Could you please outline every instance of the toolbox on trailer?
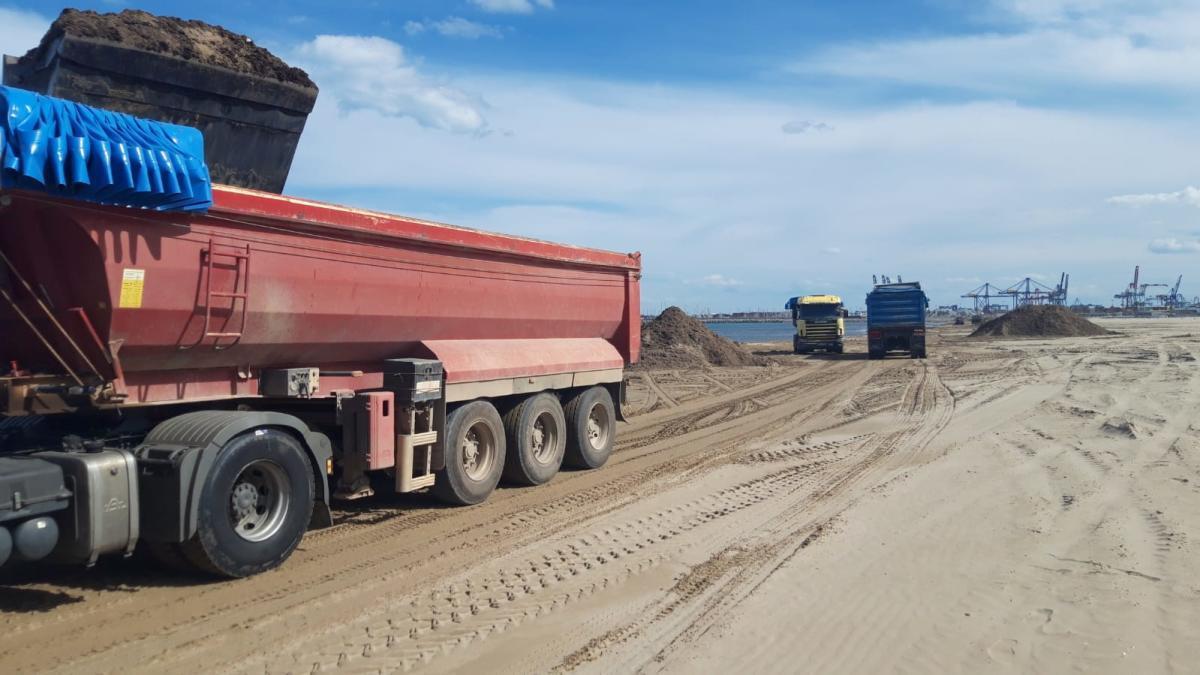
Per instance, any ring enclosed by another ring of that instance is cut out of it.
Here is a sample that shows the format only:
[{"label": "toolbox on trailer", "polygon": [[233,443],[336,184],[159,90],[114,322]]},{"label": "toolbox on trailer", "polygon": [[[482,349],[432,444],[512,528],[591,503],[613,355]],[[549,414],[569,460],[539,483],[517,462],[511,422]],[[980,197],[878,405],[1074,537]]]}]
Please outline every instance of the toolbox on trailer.
[{"label": "toolbox on trailer", "polygon": [[440,360],[409,358],[407,359],[391,359],[386,361],[384,375],[384,388],[394,392],[398,400],[404,402],[421,402],[439,399],[442,394],[442,383],[443,367]]}]

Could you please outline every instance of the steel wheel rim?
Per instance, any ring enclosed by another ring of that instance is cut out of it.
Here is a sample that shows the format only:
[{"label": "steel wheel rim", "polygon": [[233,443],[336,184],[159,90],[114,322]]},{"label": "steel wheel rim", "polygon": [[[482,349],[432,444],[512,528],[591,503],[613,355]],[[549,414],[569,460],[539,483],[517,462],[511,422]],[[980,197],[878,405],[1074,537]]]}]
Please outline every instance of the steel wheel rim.
[{"label": "steel wheel rim", "polygon": [[598,403],[592,406],[587,417],[587,433],[588,441],[593,449],[600,450],[606,447],[611,433],[611,421],[604,406]]},{"label": "steel wheel rim", "polygon": [[287,517],[292,499],[291,483],[282,467],[270,460],[255,460],[241,470],[230,491],[229,519],[234,532],[244,540],[257,543],[274,537],[283,527]]},{"label": "steel wheel rim", "polygon": [[470,480],[478,482],[484,480],[490,473],[497,456],[496,437],[490,426],[481,421],[470,426],[464,435],[460,450],[462,465],[465,473]]},{"label": "steel wheel rim", "polygon": [[550,412],[546,411],[538,415],[533,424],[531,430],[530,446],[535,460],[542,464],[548,464],[553,460],[560,436],[560,432],[558,422]]}]

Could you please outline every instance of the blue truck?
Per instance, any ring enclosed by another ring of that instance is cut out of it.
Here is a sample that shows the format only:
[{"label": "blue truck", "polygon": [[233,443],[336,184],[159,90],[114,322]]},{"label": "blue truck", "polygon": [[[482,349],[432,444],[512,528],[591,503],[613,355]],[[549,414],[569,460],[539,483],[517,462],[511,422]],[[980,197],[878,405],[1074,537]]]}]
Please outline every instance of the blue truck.
[{"label": "blue truck", "polygon": [[866,298],[867,313],[868,357],[872,359],[883,359],[888,352],[907,352],[913,358],[926,358],[925,316],[929,300],[917,282],[876,284]]}]

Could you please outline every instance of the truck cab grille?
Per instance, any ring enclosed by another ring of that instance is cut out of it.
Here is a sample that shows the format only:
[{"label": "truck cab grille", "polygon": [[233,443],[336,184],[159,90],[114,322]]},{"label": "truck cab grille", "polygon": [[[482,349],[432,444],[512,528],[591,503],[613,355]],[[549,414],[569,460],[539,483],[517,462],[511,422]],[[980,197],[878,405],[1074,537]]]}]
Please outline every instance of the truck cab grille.
[{"label": "truck cab grille", "polygon": [[820,323],[806,323],[804,339],[819,339],[834,338],[838,337],[838,327],[836,322],[824,322]]}]

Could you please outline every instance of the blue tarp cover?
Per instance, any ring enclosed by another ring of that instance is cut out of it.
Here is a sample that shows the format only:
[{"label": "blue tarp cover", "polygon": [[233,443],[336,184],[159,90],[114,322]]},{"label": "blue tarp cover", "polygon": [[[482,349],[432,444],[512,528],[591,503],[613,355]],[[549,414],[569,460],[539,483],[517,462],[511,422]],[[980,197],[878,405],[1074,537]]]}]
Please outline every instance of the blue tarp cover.
[{"label": "blue tarp cover", "polygon": [[876,285],[866,298],[868,328],[875,327],[914,325],[923,326],[925,321],[925,311],[928,305],[928,298],[921,289],[919,282],[902,283]]},{"label": "blue tarp cover", "polygon": [[211,179],[204,158],[203,135],[193,128],[147,120],[42,95],[19,89],[0,86],[0,105],[5,116],[0,121],[0,187],[34,190],[98,203],[159,210],[204,211],[212,205]]}]

